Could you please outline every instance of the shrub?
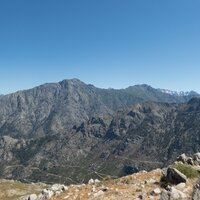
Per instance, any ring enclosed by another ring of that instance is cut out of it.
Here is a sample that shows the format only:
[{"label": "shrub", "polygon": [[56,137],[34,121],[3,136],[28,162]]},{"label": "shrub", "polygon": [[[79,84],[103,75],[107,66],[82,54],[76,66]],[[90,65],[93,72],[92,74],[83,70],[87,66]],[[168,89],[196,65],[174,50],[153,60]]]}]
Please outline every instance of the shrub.
[{"label": "shrub", "polygon": [[172,167],[176,169],[185,175],[186,175],[187,178],[195,178],[199,177],[199,172],[192,167],[192,166],[185,164],[180,163],[176,163],[170,166],[171,167]]}]

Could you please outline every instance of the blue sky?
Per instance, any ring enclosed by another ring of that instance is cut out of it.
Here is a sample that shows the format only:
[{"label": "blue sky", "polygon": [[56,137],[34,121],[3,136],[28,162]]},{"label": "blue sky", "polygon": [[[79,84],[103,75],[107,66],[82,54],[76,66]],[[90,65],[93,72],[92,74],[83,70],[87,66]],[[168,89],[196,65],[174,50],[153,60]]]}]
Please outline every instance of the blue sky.
[{"label": "blue sky", "polygon": [[65,79],[78,78],[87,83],[93,84],[99,87],[108,88],[124,88],[130,85],[141,84],[145,83],[157,88],[164,88],[174,90],[196,90],[200,93],[200,1],[198,0],[16,0],[0,0],[0,93],[6,94],[21,89],[27,89],[46,82],[56,82]]}]

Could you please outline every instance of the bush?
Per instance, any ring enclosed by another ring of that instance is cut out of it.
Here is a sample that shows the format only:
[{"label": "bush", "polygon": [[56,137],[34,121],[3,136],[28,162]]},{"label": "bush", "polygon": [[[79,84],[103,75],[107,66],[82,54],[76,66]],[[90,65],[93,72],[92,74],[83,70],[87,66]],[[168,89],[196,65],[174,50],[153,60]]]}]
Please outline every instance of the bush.
[{"label": "bush", "polygon": [[192,167],[192,166],[185,164],[180,163],[176,163],[170,166],[171,167],[172,167],[176,169],[185,175],[186,175],[187,178],[195,178],[199,177],[199,172]]}]

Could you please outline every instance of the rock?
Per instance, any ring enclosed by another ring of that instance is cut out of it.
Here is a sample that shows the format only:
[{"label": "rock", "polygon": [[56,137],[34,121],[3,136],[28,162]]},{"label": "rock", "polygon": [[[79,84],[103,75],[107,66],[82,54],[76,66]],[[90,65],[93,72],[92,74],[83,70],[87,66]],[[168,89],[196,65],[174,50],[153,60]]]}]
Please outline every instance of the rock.
[{"label": "rock", "polygon": [[96,189],[94,185],[91,190],[92,192],[96,192]]},{"label": "rock", "polygon": [[164,190],[161,192],[160,199],[161,200],[170,200],[170,197],[168,191]]},{"label": "rock", "polygon": [[192,196],[192,200],[199,200],[200,198],[200,185],[198,184],[197,183],[194,187]]},{"label": "rock", "polygon": [[35,194],[31,194],[28,198],[28,200],[37,200],[37,195]]},{"label": "rock", "polygon": [[136,198],[139,200],[145,200],[146,198],[146,193],[142,192],[144,193],[142,193]]},{"label": "rock", "polygon": [[49,189],[50,190],[54,191],[52,192],[61,191],[59,192],[65,191],[69,188],[68,187],[64,185],[60,184],[56,184],[52,185]]},{"label": "rock", "polygon": [[170,196],[170,199],[176,200],[177,199],[185,199],[187,197],[186,194],[180,191],[173,187],[171,187],[171,191],[169,192]]},{"label": "rock", "polygon": [[48,198],[48,197],[42,194],[39,194],[37,200],[47,200]]},{"label": "rock", "polygon": [[[31,195],[25,195],[27,196],[23,196],[18,199],[20,200],[29,200],[30,196]],[[38,199],[39,198],[35,199],[38,200]]]},{"label": "rock", "polygon": [[194,162],[192,158],[190,157],[188,157],[186,162],[188,163],[186,164],[193,165],[194,165]]},{"label": "rock", "polygon": [[105,193],[101,190],[99,191],[98,192],[93,194],[93,195],[95,198],[100,196],[104,194]]},{"label": "rock", "polygon": [[195,153],[193,157],[194,162],[196,163],[194,164],[200,165],[200,152],[196,153]]},{"label": "rock", "polygon": [[180,183],[174,187],[179,190],[183,190],[185,188],[186,184],[184,183]]},{"label": "rock", "polygon": [[100,182],[97,178],[96,180],[95,178],[94,183],[100,183]]},{"label": "rock", "polygon": [[95,183],[94,179],[90,179],[88,182],[88,184],[94,184]]},{"label": "rock", "polygon": [[143,183],[148,184],[152,184],[156,183],[156,180],[151,178],[149,180],[145,180],[145,182]]},{"label": "rock", "polygon": [[169,167],[167,170],[167,172],[166,181],[173,184],[186,183],[187,177],[182,173],[176,169],[174,168]]},{"label": "rock", "polygon": [[185,153],[181,154],[180,156],[178,156],[176,160],[182,162],[182,163],[186,163],[187,159],[187,155],[186,157]]},{"label": "rock", "polygon": [[149,194],[153,195],[157,195],[161,193],[161,190],[158,188],[155,189]]},{"label": "rock", "polygon": [[56,191],[55,194],[55,196],[57,196],[61,194],[61,191]]},{"label": "rock", "polygon": [[44,189],[42,192],[43,196],[47,199],[52,197],[54,194],[54,192],[53,191],[48,189]]}]

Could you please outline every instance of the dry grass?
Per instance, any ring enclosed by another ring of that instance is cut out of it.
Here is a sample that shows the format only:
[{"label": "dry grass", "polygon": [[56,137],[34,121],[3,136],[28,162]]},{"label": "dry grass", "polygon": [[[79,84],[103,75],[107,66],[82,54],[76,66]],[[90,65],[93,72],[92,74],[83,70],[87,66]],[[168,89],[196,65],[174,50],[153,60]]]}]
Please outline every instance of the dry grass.
[{"label": "dry grass", "polygon": [[0,200],[18,200],[20,197],[28,195],[33,193],[38,194],[40,193],[42,189],[46,187],[47,186],[36,184],[27,184],[16,181],[14,181],[0,180]]},{"label": "dry grass", "polygon": [[[154,178],[155,182],[159,182],[162,173],[160,170],[156,170],[148,173],[139,173],[121,178],[119,179],[102,181],[101,184],[89,185],[81,186],[78,187],[74,185],[75,186],[70,186],[68,191],[60,195],[61,196],[54,197],[50,200],[64,200],[65,198],[68,200],[74,200],[72,199],[81,200],[91,200],[95,199],[104,200],[131,200],[135,199],[140,195],[144,193],[150,193],[151,191],[159,186],[157,183],[153,184],[145,184],[146,180]],[[101,188],[108,188],[108,190],[101,196],[94,198],[93,194],[92,196],[92,191],[94,186],[95,186],[96,193],[97,192],[101,190]],[[155,196],[154,200],[158,200],[160,196]],[[147,195],[145,199],[148,200],[150,199],[148,195]]]}]

